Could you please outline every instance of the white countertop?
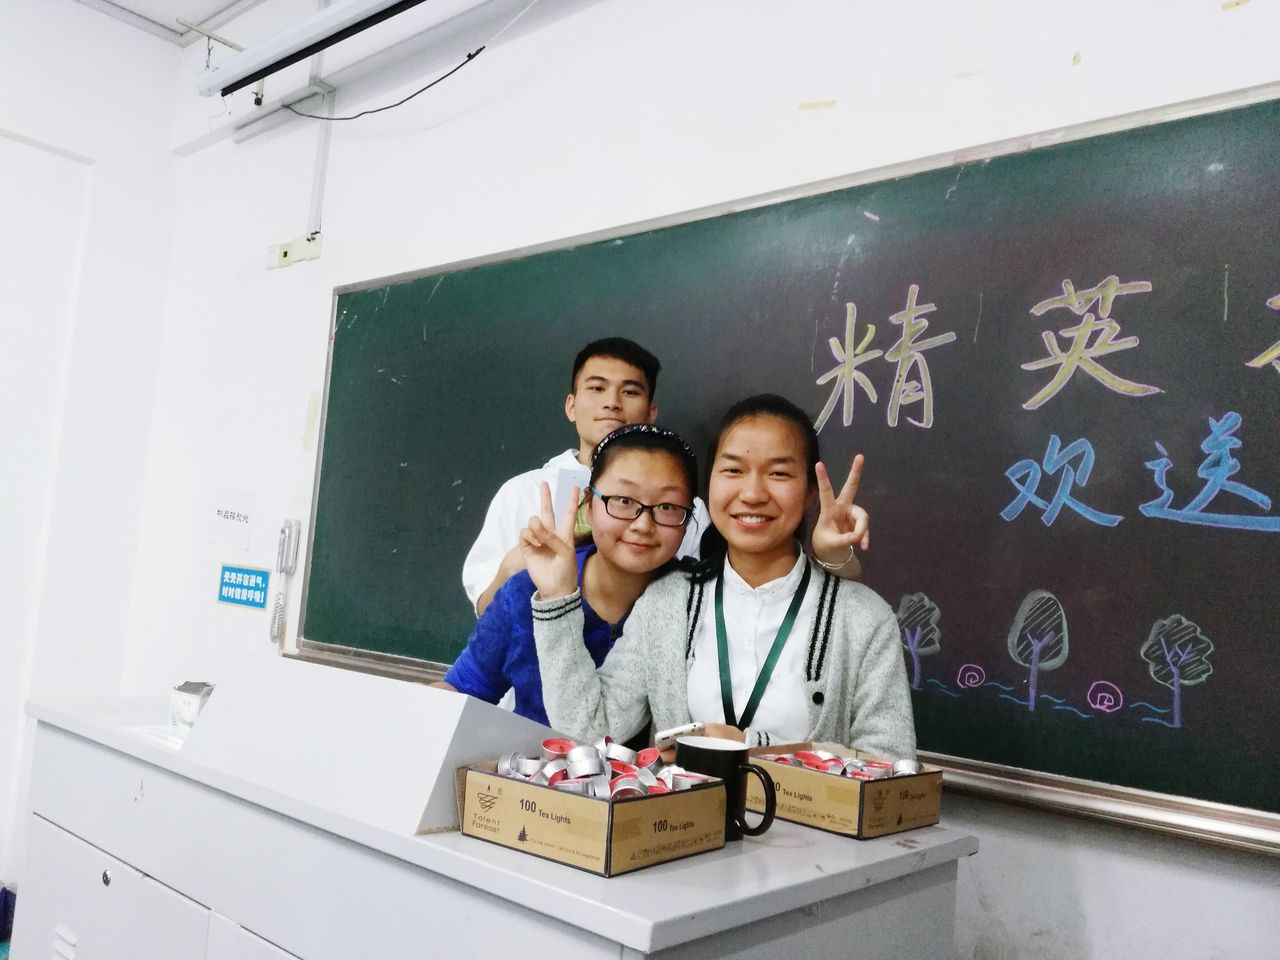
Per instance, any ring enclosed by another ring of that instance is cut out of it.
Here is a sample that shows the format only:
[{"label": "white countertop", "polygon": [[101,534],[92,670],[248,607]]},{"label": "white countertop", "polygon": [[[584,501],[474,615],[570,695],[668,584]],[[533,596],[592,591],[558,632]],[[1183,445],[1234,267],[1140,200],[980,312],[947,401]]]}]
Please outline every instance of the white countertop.
[{"label": "white countertop", "polygon": [[99,700],[38,700],[28,703],[27,712],[40,721],[157,767],[391,856],[644,952],[655,951],[770,916],[790,911],[970,855],[978,850],[975,836],[940,825],[868,841],[857,841],[779,821],[763,837],[730,843],[721,850],[607,879],[464,836],[456,831],[423,836],[399,835],[323,807],[320,803],[281,794],[237,776],[234,772],[193,763],[155,737],[129,728],[161,727],[169,716],[167,699],[120,698]]}]

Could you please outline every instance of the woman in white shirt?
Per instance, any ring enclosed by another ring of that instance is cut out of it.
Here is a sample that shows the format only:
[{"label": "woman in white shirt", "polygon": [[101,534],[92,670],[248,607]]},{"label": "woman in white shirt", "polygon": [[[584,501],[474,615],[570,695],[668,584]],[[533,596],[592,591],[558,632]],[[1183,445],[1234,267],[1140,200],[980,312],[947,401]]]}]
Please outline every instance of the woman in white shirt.
[{"label": "woman in white shirt", "polygon": [[572,736],[629,738],[651,721],[660,729],[700,720],[710,735],[741,739],[753,745],[811,740],[840,742],[869,753],[896,759],[915,757],[914,726],[896,619],[890,607],[867,587],[832,576],[831,571],[854,559],[853,531],[843,531],[842,555],[827,559],[832,543],[815,534],[816,563],[806,559],[797,539],[807,504],[820,497],[825,518],[853,499],[849,484],[836,498],[820,462],[817,436],[805,412],[777,395],[759,395],[735,404],[724,417],[712,446],[707,499],[713,527],[703,539],[701,564],[693,571],[677,571],[651,584],[632,610],[625,632],[599,670],[582,652],[580,598],[566,559],[572,550],[537,520],[524,557],[536,588],[532,602],[546,708],[551,725]]}]

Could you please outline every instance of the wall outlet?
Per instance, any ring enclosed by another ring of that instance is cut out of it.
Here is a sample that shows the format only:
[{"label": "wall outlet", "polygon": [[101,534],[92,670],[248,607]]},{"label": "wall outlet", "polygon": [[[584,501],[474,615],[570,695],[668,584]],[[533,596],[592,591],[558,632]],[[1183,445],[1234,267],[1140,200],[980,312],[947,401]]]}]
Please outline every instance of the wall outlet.
[{"label": "wall outlet", "polygon": [[289,266],[295,262],[319,258],[321,251],[321,238],[318,233],[311,236],[302,236],[288,242],[274,245],[268,247],[267,260],[267,268],[272,269]]}]

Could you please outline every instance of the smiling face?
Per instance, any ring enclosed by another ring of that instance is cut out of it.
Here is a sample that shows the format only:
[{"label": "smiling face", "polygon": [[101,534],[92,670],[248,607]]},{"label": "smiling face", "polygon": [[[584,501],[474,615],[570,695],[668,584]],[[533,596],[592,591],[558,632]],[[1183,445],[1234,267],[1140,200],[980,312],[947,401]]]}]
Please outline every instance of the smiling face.
[{"label": "smiling face", "polygon": [[644,372],[626,361],[606,356],[595,356],[587,360],[578,373],[574,386],[574,392],[566,397],[565,410],[567,418],[576,424],[582,450],[587,454],[607,434],[626,424],[653,422],[657,413],[657,406],[651,403],[651,392]]},{"label": "smiling face", "polygon": [[710,475],[708,505],[712,521],[727,543],[729,561],[740,574],[747,575],[746,567],[783,576],[794,562],[796,555],[795,537],[811,492],[804,439],[797,425],[772,415],[757,415],[737,421],[724,432],[717,447]]},{"label": "smiling face", "polygon": [[[589,495],[590,521],[598,555],[617,568],[630,573],[650,573],[675,557],[685,532],[685,527],[670,527],[655,523],[649,511],[644,511],[635,520],[621,520],[610,515],[600,498]],[[617,452],[594,485],[603,497],[625,496],[644,504],[670,503],[688,507],[693,503],[693,496],[683,468],[674,456],[662,450],[631,449]]]}]

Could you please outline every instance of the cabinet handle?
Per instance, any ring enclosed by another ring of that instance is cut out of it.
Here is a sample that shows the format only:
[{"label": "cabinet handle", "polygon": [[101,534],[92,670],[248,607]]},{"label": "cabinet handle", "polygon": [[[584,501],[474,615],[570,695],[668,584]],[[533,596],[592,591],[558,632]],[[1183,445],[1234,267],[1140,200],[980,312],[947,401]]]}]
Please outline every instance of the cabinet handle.
[{"label": "cabinet handle", "polygon": [[111,882],[111,874],[109,870],[104,870],[101,878],[104,886],[109,886]]}]

